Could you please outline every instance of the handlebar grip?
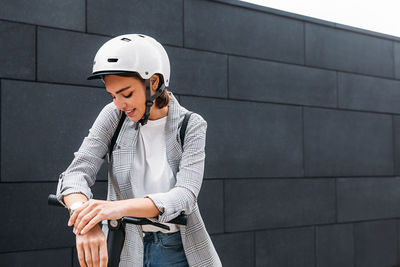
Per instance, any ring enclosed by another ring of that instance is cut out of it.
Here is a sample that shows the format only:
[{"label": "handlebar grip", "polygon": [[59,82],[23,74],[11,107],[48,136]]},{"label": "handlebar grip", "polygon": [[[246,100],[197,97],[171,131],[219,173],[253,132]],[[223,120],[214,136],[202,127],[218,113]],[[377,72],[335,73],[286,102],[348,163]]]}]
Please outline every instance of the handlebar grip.
[{"label": "handlebar grip", "polygon": [[56,196],[57,195],[51,194],[49,194],[48,199],[48,205],[62,207],[64,207],[58,200]]}]

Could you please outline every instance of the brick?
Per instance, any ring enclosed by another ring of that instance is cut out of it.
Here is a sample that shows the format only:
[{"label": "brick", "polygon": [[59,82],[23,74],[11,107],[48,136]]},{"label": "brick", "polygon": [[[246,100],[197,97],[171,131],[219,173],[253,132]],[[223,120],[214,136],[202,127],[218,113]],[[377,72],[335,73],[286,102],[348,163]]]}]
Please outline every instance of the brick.
[{"label": "brick", "polygon": [[395,221],[379,221],[373,222],[360,223],[355,225],[355,267],[371,267],[392,266],[397,263],[397,253],[398,249],[397,242],[397,226]]},{"label": "brick", "polygon": [[202,186],[198,200],[198,204],[205,224],[208,232],[211,233],[220,233],[224,232],[224,228],[223,199],[223,181],[219,180],[204,180]]},{"label": "brick", "polygon": [[303,22],[257,11],[242,8],[209,1],[195,1],[191,0],[184,2],[184,46],[206,50],[238,55],[269,59],[295,63],[304,63],[304,47]]},{"label": "brick", "polygon": [[328,71],[305,67],[244,58],[236,57],[229,57],[229,98],[263,101],[322,106],[332,107],[336,107],[337,97],[336,73],[332,71]]},{"label": "brick", "polygon": [[67,225],[68,215],[65,209],[47,206],[46,201],[48,194],[56,192],[56,183],[28,183],[24,184],[0,184],[0,205],[2,212],[2,217],[7,219],[1,220],[0,224],[1,228],[7,230],[0,233],[0,252],[7,252],[19,250],[38,249],[53,247],[59,247],[72,246],[74,240],[72,232]]},{"label": "brick", "polygon": [[214,53],[203,52],[187,49],[170,47],[166,47],[166,49],[170,59],[171,69],[171,80],[170,87],[173,92],[189,95],[220,97],[227,97],[227,56]]},{"label": "brick", "polygon": [[[397,228],[397,240],[398,248],[396,249],[399,249],[400,248],[399,243],[400,245],[400,220],[398,219],[396,220]],[[398,264],[400,264],[400,258],[398,254]],[[395,266],[393,267],[397,267],[399,266]]]},{"label": "brick", "polygon": [[306,37],[305,41],[306,45],[306,65],[354,72],[364,74],[368,74],[386,77],[394,77],[393,63],[393,45],[391,41],[344,30],[337,29],[306,23],[305,30]]},{"label": "brick", "polygon": [[400,204],[400,198],[399,194],[400,186],[400,178],[346,178],[337,180],[338,222],[350,221],[354,221],[378,219],[400,217],[400,212],[398,208]]},{"label": "brick", "polygon": [[38,27],[38,61],[37,65],[38,71],[38,80],[50,82],[90,85],[104,87],[103,83],[99,81],[88,81],[87,78],[92,72],[92,68],[93,60],[97,51],[109,38],[86,34],[67,31],[57,30]]},{"label": "brick", "polygon": [[315,266],[315,262],[314,257],[315,253],[314,234],[314,229],[310,227],[306,228],[290,229],[259,232],[256,232],[256,262],[255,266],[260,266],[273,267],[277,266],[282,267],[310,267]]},{"label": "brick", "polygon": [[239,233],[229,234],[215,235],[211,236],[214,245],[216,249],[221,261],[224,266],[240,267],[245,266],[254,266],[254,234],[250,232],[245,233]]},{"label": "brick", "polygon": [[395,113],[400,113],[400,108],[398,104],[400,100],[400,81],[398,81],[358,75],[339,73],[339,107],[343,108],[360,110],[371,111]]},{"label": "brick", "polygon": [[[13,78],[26,79],[31,80],[35,79],[35,30],[34,26],[20,24],[0,21],[0,39],[5,41],[0,42],[0,77]],[[4,10],[2,6],[0,13]]]},{"label": "brick", "polygon": [[39,4],[33,1],[19,0],[6,0],[2,2],[2,7],[0,10],[0,19],[24,22],[34,24],[81,31],[85,31],[85,0],[67,0],[63,1],[43,0]]},{"label": "brick", "polygon": [[225,195],[224,200],[225,216],[225,232],[231,232],[275,228],[327,223],[331,223],[335,221],[335,184],[333,179],[284,179],[251,179],[229,180],[225,182]]},{"label": "brick", "polygon": [[334,25],[329,25],[329,26],[350,31],[359,33],[380,38],[384,39],[399,40],[400,40],[400,38],[396,36],[384,33],[366,29],[361,28],[353,26],[345,25],[347,24],[334,23]]},{"label": "brick", "polygon": [[328,110],[312,108],[304,108],[304,114],[305,170],[306,176],[368,176],[393,175],[393,155],[392,120],[391,116],[385,115],[346,111]]},{"label": "brick", "polygon": [[297,107],[258,103],[182,96],[181,101],[183,106],[202,115],[208,123],[206,153],[206,162],[205,175],[209,178],[267,177],[290,177],[303,175],[302,144],[302,119],[301,108]]},{"label": "brick", "polygon": [[[309,17],[305,17],[304,15],[297,14],[282,10],[280,10],[273,8],[256,4],[255,4],[251,2],[240,1],[230,0],[213,0],[213,1],[227,4],[237,6],[244,7],[248,9],[256,10],[274,14],[285,17],[293,18],[299,20],[304,20],[324,25],[332,26],[334,27],[339,24],[316,18]],[[257,1],[252,1],[255,2]]]},{"label": "brick", "polygon": [[394,42],[395,65],[395,77],[398,79],[400,79],[400,43],[396,42],[395,44]]},{"label": "brick", "polygon": [[3,266],[9,266],[18,267],[31,266],[34,262],[34,266],[48,267],[52,267],[56,265],[59,267],[71,267],[71,248],[65,248],[63,249],[56,249],[37,251],[31,251],[10,253],[0,254],[0,261]]},{"label": "brick", "polygon": [[[61,247],[72,247],[75,243],[75,237],[67,223],[69,217],[66,209],[52,206],[47,206],[47,198],[48,194],[55,194],[58,183],[10,183],[6,184],[2,183],[0,186],[0,207],[2,211],[2,218],[7,218],[0,221],[0,227],[5,230],[0,233],[0,252],[8,252],[26,250],[32,250]],[[92,189],[95,198],[105,199],[107,187],[107,183],[98,181]]]},{"label": "brick", "polygon": [[[111,100],[104,89],[27,82],[2,80],[1,93],[1,167],[1,181],[56,181],[60,173],[66,169],[72,160],[74,152],[78,150],[80,145],[101,109]],[[104,171],[98,175],[99,179],[107,176]],[[80,105],[84,106],[84,109],[76,109]]]},{"label": "brick", "polygon": [[394,162],[395,166],[395,175],[400,175],[400,137],[400,116],[393,116],[394,137],[394,142],[395,158]]},{"label": "brick", "polygon": [[150,36],[162,43],[177,45],[182,45],[183,39],[182,33],[183,17],[183,5],[182,0],[172,0],[166,1],[160,0],[144,1],[134,0],[136,1],[126,0],[115,2],[104,0],[88,0],[87,3],[88,10],[87,15],[87,26],[88,32],[115,36],[128,33],[142,33]]},{"label": "brick", "polygon": [[337,225],[321,226],[316,228],[316,260],[317,258],[316,267],[335,267],[339,266],[344,267],[354,267],[354,229],[353,225],[347,224],[342,225]]}]

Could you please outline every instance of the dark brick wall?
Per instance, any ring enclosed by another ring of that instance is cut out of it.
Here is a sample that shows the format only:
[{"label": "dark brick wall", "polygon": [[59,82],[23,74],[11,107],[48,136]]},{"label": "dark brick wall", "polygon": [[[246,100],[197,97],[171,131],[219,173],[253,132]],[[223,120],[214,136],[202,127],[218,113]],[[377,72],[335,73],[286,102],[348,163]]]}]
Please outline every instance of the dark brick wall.
[{"label": "dark brick wall", "polygon": [[[87,81],[95,51],[109,38],[124,33],[144,33],[154,37],[166,46],[172,65],[171,89],[185,107],[199,113],[208,121],[207,154],[205,178],[199,199],[201,212],[224,266],[325,267],[388,267],[400,263],[399,233],[400,221],[400,93],[400,38],[380,34],[231,0],[200,1],[196,0],[107,1],[103,0],[85,0],[43,1],[3,0],[0,9],[1,171],[0,182],[0,266],[77,266],[73,235],[67,225],[67,212],[46,206],[47,193],[55,192],[58,176],[68,165],[98,113],[110,99],[100,82]],[[94,191],[95,198],[104,198],[106,193],[106,166],[102,166]]]}]

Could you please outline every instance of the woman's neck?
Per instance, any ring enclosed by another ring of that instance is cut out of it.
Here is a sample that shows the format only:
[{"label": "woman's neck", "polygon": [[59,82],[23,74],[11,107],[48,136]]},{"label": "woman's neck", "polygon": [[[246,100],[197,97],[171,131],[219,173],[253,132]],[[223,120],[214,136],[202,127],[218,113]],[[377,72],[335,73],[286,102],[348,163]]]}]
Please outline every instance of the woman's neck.
[{"label": "woman's neck", "polygon": [[160,109],[154,105],[153,106],[151,109],[149,117],[149,120],[155,120],[160,119],[168,115],[168,112],[169,108],[170,107],[166,106]]}]

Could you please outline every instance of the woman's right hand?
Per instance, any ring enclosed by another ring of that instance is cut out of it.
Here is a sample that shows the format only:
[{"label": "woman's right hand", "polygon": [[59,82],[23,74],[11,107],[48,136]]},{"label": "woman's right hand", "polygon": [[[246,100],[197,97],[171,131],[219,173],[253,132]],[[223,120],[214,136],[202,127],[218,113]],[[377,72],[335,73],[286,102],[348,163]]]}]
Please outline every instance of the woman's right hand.
[{"label": "woman's right hand", "polygon": [[108,258],[106,238],[99,225],[95,225],[91,230],[86,233],[82,235],[80,234],[76,235],[76,244],[78,256],[79,263],[81,267],[107,267]]}]

